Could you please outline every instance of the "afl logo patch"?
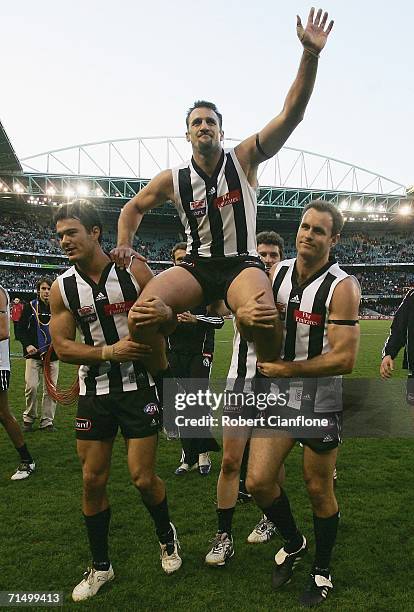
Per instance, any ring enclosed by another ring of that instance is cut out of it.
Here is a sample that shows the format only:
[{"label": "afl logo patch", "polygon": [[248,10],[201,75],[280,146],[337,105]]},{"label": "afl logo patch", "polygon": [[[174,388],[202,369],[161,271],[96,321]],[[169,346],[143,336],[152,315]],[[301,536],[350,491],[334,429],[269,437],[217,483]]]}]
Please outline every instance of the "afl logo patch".
[{"label": "afl logo patch", "polygon": [[150,403],[145,406],[143,410],[144,412],[145,413],[151,416],[157,413],[158,413],[158,408],[157,404],[153,403]]},{"label": "afl logo patch", "polygon": [[75,429],[78,431],[88,431],[91,429],[92,425],[91,420],[89,419],[80,418],[76,418],[75,425]]}]

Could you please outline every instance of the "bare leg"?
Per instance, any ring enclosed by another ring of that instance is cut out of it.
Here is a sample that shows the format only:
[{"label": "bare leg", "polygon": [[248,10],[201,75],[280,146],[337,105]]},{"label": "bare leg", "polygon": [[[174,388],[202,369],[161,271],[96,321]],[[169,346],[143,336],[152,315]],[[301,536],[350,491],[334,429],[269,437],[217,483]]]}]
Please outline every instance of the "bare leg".
[{"label": "bare leg", "polygon": [[158,436],[154,435],[144,438],[127,440],[128,458],[128,465],[132,480],[134,484],[140,492],[144,502],[147,505],[154,506],[161,503],[165,497],[166,493],[164,482],[155,474],[155,465]]},{"label": "bare leg", "polygon": [[288,454],[295,444],[295,440],[289,437],[276,436],[271,435],[268,437],[252,437],[250,444],[250,453],[246,485],[248,490],[253,496],[257,504],[262,508],[268,508],[281,494],[281,489],[278,482],[283,464]]},{"label": "bare leg", "polygon": [[109,503],[106,491],[106,487],[109,476],[113,443],[113,439],[99,441],[77,440],[77,451],[82,465],[83,481],[83,489],[82,508],[84,515],[91,516],[99,513],[105,510],[109,507]]},{"label": "bare leg", "polygon": [[322,518],[329,517],[338,512],[338,506],[334,491],[333,480],[333,473],[336,462],[338,448],[328,452],[322,453],[317,453],[308,447],[304,445],[303,466],[304,479],[312,506],[314,514]]},{"label": "bare leg", "polygon": [[223,436],[223,456],[220,474],[217,485],[217,492],[218,508],[222,509],[233,508],[236,504],[238,495],[239,487],[240,470],[243,454],[247,439],[247,434],[246,437],[241,437],[234,438]]},{"label": "bare leg", "polygon": [[8,391],[0,391],[0,420],[16,449],[21,448],[24,444],[24,440],[22,432],[20,427],[16,419],[9,409],[8,400]]},{"label": "bare leg", "polygon": [[265,290],[264,296],[259,299],[261,303],[274,307],[274,299],[271,285],[267,276],[264,271],[256,268],[246,268],[233,281],[228,290],[227,297],[227,301],[231,309],[236,316],[237,325],[242,336],[248,341],[254,341],[258,361],[271,361],[279,359],[282,336],[282,331],[280,323],[276,321],[271,329],[257,327],[245,328],[237,319],[237,311],[239,307],[243,305],[255,294]]},{"label": "bare leg", "polygon": [[[176,313],[181,312],[195,307],[203,302],[203,294],[200,284],[189,272],[179,267],[173,267],[153,278],[145,287],[137,302],[138,306],[147,299],[154,296],[158,297]],[[137,342],[149,345],[154,349],[151,354],[141,360],[153,376],[167,367],[167,360],[165,352],[165,339],[158,326],[150,325],[136,325],[129,316],[129,329],[131,337]]]}]

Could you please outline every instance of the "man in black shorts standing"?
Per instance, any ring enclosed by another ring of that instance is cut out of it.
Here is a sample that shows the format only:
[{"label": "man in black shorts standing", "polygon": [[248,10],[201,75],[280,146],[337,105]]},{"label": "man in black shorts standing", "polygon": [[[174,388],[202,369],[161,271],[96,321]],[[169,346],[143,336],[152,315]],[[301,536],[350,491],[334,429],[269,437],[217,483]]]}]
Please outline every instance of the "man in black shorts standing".
[{"label": "man in black shorts standing", "polygon": [[[297,528],[286,494],[276,481],[279,470],[298,439],[304,446],[303,466],[305,482],[312,506],[316,548],[309,584],[300,599],[303,606],[313,606],[324,602],[333,585],[330,570],[330,561],[339,522],[339,512],[333,485],[333,474],[340,437],[341,409],[341,375],[352,371],[356,359],[359,343],[358,313],[360,297],[360,289],[357,280],[343,271],[330,257],[330,249],[338,242],[343,223],[342,215],[334,205],[323,201],[313,201],[305,207],[296,239],[297,258],[280,262],[273,273],[272,280],[275,303],[281,311],[284,329],[281,358],[271,363],[258,363],[258,369],[283,391],[283,406],[273,410],[272,417],[299,418],[303,415],[314,420],[315,426],[307,431],[282,428],[283,432],[262,432],[252,437],[247,480],[247,487],[267,518],[272,521],[285,541],[284,546],[276,553],[273,574],[273,586],[276,590],[290,581],[295,565],[307,551],[307,540]],[[254,304],[246,307],[242,314],[247,323],[254,311]]]},{"label": "man in black shorts standing", "polygon": [[[332,21],[327,25],[328,14],[312,8],[305,28],[297,17],[297,34],[303,46],[303,52],[297,76],[288,93],[281,113],[271,120],[260,132],[249,137],[229,151],[223,150],[224,135],[221,115],[214,103],[203,101],[195,102],[188,112],[186,137],[192,148],[193,156],[191,161],[176,168],[163,171],[149,182],[122,210],[118,225],[118,246],[111,254],[119,265],[127,263],[132,252],[133,239],[145,213],[169,200],[174,203],[187,236],[187,255],[182,264],[160,274],[150,282],[141,295],[141,300],[157,295],[176,313],[189,310],[203,303],[208,304],[224,298],[236,318],[238,327],[245,339],[254,342],[258,358],[265,362],[279,356],[281,329],[277,321],[267,330],[253,324],[249,327],[244,326],[238,315],[238,309],[253,295],[263,291],[261,302],[271,308],[273,303],[270,284],[256,250],[257,169],[259,165],[277,153],[303,118],[315,81],[319,54],[324,47],[333,25]],[[136,340],[151,345],[154,349],[144,362],[154,376],[168,369],[161,331],[148,321],[145,310],[138,309],[130,314],[130,332]]]},{"label": "man in black shorts standing", "polygon": [[[177,328],[168,338],[168,360],[174,377],[178,379],[185,388],[187,379],[197,380],[198,389],[207,390],[213,361],[215,330],[224,326],[224,318],[215,316],[209,316],[206,306],[202,306],[195,309],[177,315],[178,323]],[[196,467],[202,476],[209,475],[211,467],[210,451],[220,451],[219,446],[208,428],[200,425],[196,428],[197,437],[193,436],[194,428],[180,427],[180,437],[182,448],[181,462],[175,472],[176,475],[184,475]],[[172,250],[172,258],[175,265],[180,265],[186,254],[186,243],[181,242],[175,245]],[[193,416],[199,419],[203,416],[208,416],[209,412],[198,405]],[[194,384],[189,380],[191,388]]]},{"label": "man in black shorts standing", "polygon": [[[164,482],[154,473],[158,433],[161,423],[161,410],[152,377],[138,360],[151,349],[129,340],[127,318],[129,309],[135,302],[142,288],[152,277],[152,273],[144,263],[133,258],[127,270],[118,270],[101,247],[102,225],[98,212],[93,205],[83,200],[61,205],[55,216],[56,228],[62,247],[72,266],[53,283],[50,298],[52,315],[51,332],[54,349],[62,361],[80,365],[79,374],[80,393],[76,423],[77,449],[83,472],[83,497],[82,506],[93,562],[84,579],[74,588],[72,596],[75,601],[81,601],[95,595],[103,584],[114,579],[114,574],[108,552],[108,537],[110,518],[110,509],[106,489],[109,474],[113,443],[119,427],[126,441],[128,467],[134,484],[139,491],[143,502],[154,521],[161,549],[161,562],[163,570],[169,574],[179,570],[181,563],[175,527],[170,521]],[[159,299],[145,304],[155,321],[167,333],[172,330],[163,327],[164,321],[172,315]],[[76,342],[76,327],[80,331],[83,343]]]}]

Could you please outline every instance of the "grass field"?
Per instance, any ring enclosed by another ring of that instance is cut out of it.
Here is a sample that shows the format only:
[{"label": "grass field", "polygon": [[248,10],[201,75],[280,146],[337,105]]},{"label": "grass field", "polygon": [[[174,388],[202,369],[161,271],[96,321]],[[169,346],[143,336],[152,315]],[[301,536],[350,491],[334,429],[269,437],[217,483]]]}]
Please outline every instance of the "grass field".
[{"label": "grass field", "polygon": [[[35,432],[26,435],[27,443],[37,462],[37,472],[27,481],[11,482],[10,476],[17,464],[16,454],[2,428],[0,432],[0,518],[1,522],[0,591],[62,591],[65,597],[64,607],[95,610],[192,611],[288,611],[301,609],[296,603],[306,578],[312,554],[299,567],[291,584],[279,593],[271,592],[270,581],[273,554],[280,545],[278,539],[264,545],[248,545],[245,539],[260,515],[253,504],[237,506],[234,527],[236,555],[226,568],[215,570],[204,567],[203,559],[216,529],[215,504],[215,487],[219,469],[219,457],[215,456],[211,475],[204,479],[194,472],[179,480],[173,473],[181,453],[179,442],[161,439],[157,471],[166,482],[172,517],[178,528],[183,552],[183,568],[175,575],[167,576],[160,570],[158,545],[150,521],[128,476],[123,442],[120,438],[115,445],[109,492],[112,507],[111,556],[116,575],[115,581],[86,604],[72,604],[69,594],[89,562],[89,553],[80,508],[81,480],[72,427],[75,409],[58,407],[56,422],[59,431],[53,435]],[[362,439],[348,439],[341,449],[338,463],[339,477],[337,491],[342,517],[333,563],[335,588],[323,610],[385,612],[414,610],[413,563],[413,511],[414,491],[412,439]],[[381,347],[389,329],[389,321],[365,321],[361,323],[362,336],[361,349],[354,376],[366,379],[377,379]],[[301,480],[301,450],[298,446],[288,458],[286,487],[298,524],[309,538],[313,553],[312,517],[305,490]],[[12,361],[11,407],[20,421],[24,403],[24,360],[16,358]],[[218,334],[213,376],[225,377],[230,355],[232,330],[229,321]],[[74,370],[69,366],[62,368],[65,381],[73,380]],[[388,389],[386,382],[374,390],[379,396]],[[397,403],[406,412],[402,392]],[[13,343],[12,352],[19,353],[18,347]],[[396,376],[405,377],[399,367]]]}]

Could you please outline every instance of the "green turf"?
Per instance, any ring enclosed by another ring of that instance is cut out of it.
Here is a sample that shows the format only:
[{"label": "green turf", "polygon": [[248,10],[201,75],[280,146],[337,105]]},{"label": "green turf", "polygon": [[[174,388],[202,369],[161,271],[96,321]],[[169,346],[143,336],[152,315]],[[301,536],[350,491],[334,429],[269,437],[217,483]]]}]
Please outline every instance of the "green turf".
[{"label": "green turf", "polygon": [[[203,559],[216,528],[214,498],[220,458],[215,457],[211,475],[204,479],[194,472],[181,479],[172,476],[180,455],[179,442],[161,440],[157,470],[167,484],[171,514],[179,530],[183,551],[183,568],[174,576],[165,576],[160,569],[158,547],[150,521],[128,477],[123,441],[119,438],[115,446],[109,492],[112,507],[111,554],[116,574],[116,580],[86,604],[71,604],[70,593],[88,563],[89,555],[80,509],[81,480],[72,427],[74,409],[59,407],[56,420],[58,433],[48,434],[35,431],[25,437],[38,465],[36,473],[28,481],[12,482],[9,478],[17,464],[15,452],[4,432],[0,429],[0,517],[1,523],[0,590],[48,590],[65,592],[65,607],[96,610],[195,611],[213,610],[286,611],[301,609],[296,605],[312,556],[301,564],[292,583],[279,593],[271,592],[270,585],[272,558],[280,541],[254,546],[246,544],[246,537],[260,516],[253,504],[237,506],[234,524],[236,555],[226,568],[216,570],[205,568]],[[352,439],[343,444],[338,462],[339,478],[337,491],[342,517],[334,559],[335,590],[323,609],[342,611],[413,611],[413,506],[412,439]],[[370,321],[361,323],[362,341],[355,377],[377,379],[381,347],[389,329],[389,321]],[[299,525],[309,537],[312,552],[313,544],[311,513],[301,477],[301,448],[296,448],[288,459],[286,488]],[[225,377],[231,350],[232,325],[228,322],[217,335],[214,377]],[[20,420],[24,402],[23,359],[13,359],[10,404]],[[62,383],[73,380],[74,369],[68,366],[63,368]],[[388,383],[383,383],[384,393]]]}]

